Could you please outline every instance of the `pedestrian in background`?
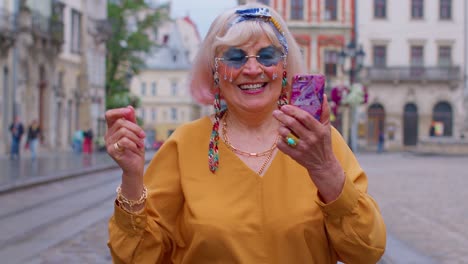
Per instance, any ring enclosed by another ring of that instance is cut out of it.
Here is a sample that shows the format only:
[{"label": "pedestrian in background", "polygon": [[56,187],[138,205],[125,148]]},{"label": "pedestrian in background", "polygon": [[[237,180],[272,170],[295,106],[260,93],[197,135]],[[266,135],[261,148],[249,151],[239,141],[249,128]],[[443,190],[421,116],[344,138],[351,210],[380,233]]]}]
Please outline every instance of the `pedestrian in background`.
[{"label": "pedestrian in background", "polygon": [[433,121],[432,120],[429,131],[429,135],[430,137],[434,137],[435,135],[435,122]]},{"label": "pedestrian in background", "polygon": [[384,150],[385,136],[382,128],[379,132],[378,137],[378,144],[377,151],[378,153],[382,153]]},{"label": "pedestrian in background", "polygon": [[227,11],[216,18],[200,48],[192,68],[190,86],[193,95],[199,102],[214,105],[215,115],[206,116],[177,128],[156,154],[144,174],[145,157],[144,130],[137,125],[135,111],[132,106],[106,111],[106,119],[108,128],[105,138],[108,153],[122,169],[122,177],[109,226],[109,247],[115,263],[301,263],[330,264],[339,261],[346,263],[376,263],[384,253],[386,237],[385,225],[376,203],[367,192],[367,176],[337,130],[331,127],[329,106],[325,95],[322,107],[323,111],[319,120],[296,106],[288,105],[292,76],[306,71],[299,47],[279,14],[263,5],[251,4]]},{"label": "pedestrian in background", "polygon": [[93,149],[93,133],[92,129],[88,129],[85,133],[84,131],[83,149],[83,153],[88,154],[88,155],[92,153]]},{"label": "pedestrian in background", "polygon": [[16,116],[13,122],[10,126],[9,129],[11,134],[12,144],[11,143],[10,159],[19,159],[20,157],[20,145],[22,136],[24,132],[24,128],[23,125],[20,120],[19,116]]},{"label": "pedestrian in background", "polygon": [[82,130],[78,130],[74,132],[72,141],[72,145],[73,151],[77,153],[81,153],[82,151],[83,142],[84,138],[84,134]]},{"label": "pedestrian in background", "polygon": [[41,130],[37,120],[33,120],[29,126],[28,129],[27,135],[27,139],[26,143],[31,153],[31,156],[32,160],[35,160],[37,156],[37,148],[40,140],[42,136]]}]

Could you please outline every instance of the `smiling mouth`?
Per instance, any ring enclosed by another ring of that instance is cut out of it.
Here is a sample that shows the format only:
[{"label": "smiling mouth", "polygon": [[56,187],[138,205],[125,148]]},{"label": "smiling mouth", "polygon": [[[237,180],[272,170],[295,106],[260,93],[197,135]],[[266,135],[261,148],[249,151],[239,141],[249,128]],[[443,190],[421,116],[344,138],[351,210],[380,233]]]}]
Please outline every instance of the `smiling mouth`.
[{"label": "smiling mouth", "polygon": [[245,84],[237,86],[242,90],[245,91],[253,91],[261,89],[266,86],[267,83],[266,82],[265,83],[249,84]]}]

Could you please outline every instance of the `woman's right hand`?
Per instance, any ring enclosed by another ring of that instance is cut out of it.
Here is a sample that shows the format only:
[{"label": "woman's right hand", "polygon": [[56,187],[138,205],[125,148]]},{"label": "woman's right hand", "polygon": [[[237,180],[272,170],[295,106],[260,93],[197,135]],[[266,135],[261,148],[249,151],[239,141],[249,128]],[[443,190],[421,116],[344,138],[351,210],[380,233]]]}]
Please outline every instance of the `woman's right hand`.
[{"label": "woman's right hand", "polygon": [[[121,168],[123,172],[122,185],[122,190],[124,191],[124,185],[133,185],[127,187],[139,189],[142,185],[145,160],[145,151],[144,142],[145,134],[143,129],[137,125],[135,111],[135,109],[131,106],[123,108],[117,108],[106,111],[105,116],[107,124],[107,131],[105,137],[106,148],[108,153],[116,162]],[[133,193],[133,191],[127,190],[128,193]]]}]

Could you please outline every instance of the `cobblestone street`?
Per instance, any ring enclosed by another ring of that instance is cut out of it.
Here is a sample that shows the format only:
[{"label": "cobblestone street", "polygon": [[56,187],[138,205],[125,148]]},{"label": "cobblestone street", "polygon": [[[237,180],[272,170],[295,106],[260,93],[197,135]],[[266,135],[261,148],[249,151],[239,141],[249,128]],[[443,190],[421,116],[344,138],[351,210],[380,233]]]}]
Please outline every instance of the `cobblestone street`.
[{"label": "cobblestone street", "polygon": [[[362,154],[358,156],[361,164],[369,176],[369,191],[377,200],[382,211],[389,233],[402,242],[403,246],[430,258],[436,263],[467,263],[468,249],[468,204],[465,202],[468,198],[466,187],[468,183],[468,174],[466,170],[468,162],[468,156],[420,156],[407,153],[388,153],[381,155]],[[389,254],[394,255],[391,248],[387,248]],[[402,258],[396,263],[407,263]]]},{"label": "cobblestone street", "polygon": [[65,241],[41,254],[38,258],[28,263],[30,264],[37,263],[57,264],[72,263],[106,264],[111,263],[111,257],[106,244],[108,234],[107,231],[107,218],[100,221],[83,231],[80,235],[69,240]]},{"label": "cobblestone street", "polygon": [[[358,159],[369,176],[369,191],[378,202],[384,216],[389,234],[398,241],[398,248],[392,243],[388,244],[386,255],[391,263],[443,263],[468,263],[465,258],[468,254],[468,204],[464,202],[468,199],[468,194],[465,190],[468,183],[468,174],[465,169],[468,162],[468,157],[428,156],[419,156],[408,153],[386,153],[379,155],[367,153],[358,155]],[[41,254],[33,263],[110,263],[110,256],[106,245],[107,237],[107,218],[96,223],[84,231],[78,236],[63,242]]]}]

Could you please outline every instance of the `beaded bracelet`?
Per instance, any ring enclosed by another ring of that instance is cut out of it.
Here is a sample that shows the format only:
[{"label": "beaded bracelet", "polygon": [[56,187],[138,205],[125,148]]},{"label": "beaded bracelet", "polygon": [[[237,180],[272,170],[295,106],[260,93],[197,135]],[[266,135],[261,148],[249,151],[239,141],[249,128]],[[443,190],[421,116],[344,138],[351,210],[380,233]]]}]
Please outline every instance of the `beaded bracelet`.
[{"label": "beaded bracelet", "polygon": [[127,198],[123,195],[121,190],[121,186],[119,185],[116,190],[117,194],[117,201],[121,204],[123,204],[127,205],[131,208],[136,205],[140,205],[144,203],[147,198],[147,189],[145,185],[143,188],[143,192],[141,196],[140,196],[138,200],[131,200]]}]

